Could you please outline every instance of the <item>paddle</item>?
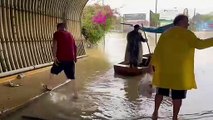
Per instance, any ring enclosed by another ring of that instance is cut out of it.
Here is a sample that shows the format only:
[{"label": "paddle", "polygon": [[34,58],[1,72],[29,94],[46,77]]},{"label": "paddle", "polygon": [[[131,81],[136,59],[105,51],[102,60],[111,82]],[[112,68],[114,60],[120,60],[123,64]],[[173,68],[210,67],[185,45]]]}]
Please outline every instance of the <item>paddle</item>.
[{"label": "paddle", "polygon": [[119,23],[125,25],[129,25],[133,27],[133,24],[125,23]]},{"label": "paddle", "polygon": [[[141,29],[143,31],[145,39],[147,40],[146,43],[148,48],[149,54],[147,61],[146,60],[145,65],[148,65],[151,59],[151,52],[150,47],[148,41],[147,36],[145,31]],[[143,27],[143,24],[140,25]]]},{"label": "paddle", "polygon": [[[149,52],[149,54],[151,54],[150,45],[149,47],[148,40],[146,34],[146,32],[142,30],[144,34],[144,36],[147,41],[146,41]],[[143,27],[143,24],[140,25]]]}]

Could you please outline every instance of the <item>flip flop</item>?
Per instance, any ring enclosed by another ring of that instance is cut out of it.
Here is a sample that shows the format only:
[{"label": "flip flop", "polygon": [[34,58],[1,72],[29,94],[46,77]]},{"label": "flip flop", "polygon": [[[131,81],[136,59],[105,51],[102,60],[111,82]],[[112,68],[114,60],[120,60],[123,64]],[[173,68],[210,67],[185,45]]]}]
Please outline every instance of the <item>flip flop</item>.
[{"label": "flip flop", "polygon": [[42,87],[43,87],[45,91],[51,91],[53,89],[48,88],[47,85],[42,85]]}]

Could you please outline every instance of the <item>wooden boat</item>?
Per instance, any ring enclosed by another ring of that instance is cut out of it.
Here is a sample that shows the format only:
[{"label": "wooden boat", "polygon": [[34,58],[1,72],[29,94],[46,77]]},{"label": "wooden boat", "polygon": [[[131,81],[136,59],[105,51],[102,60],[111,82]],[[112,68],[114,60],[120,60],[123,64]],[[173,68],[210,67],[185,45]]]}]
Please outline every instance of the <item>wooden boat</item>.
[{"label": "wooden boat", "polygon": [[147,55],[143,55],[143,59],[141,64],[137,67],[131,67],[125,63],[123,62],[119,63],[114,65],[114,70],[115,74],[126,76],[135,76],[140,75],[148,71],[148,65],[151,59],[151,54],[145,54]]},{"label": "wooden boat", "polygon": [[[142,74],[148,72],[148,65],[151,59],[152,52],[151,54],[150,48],[148,42],[147,43],[146,41],[149,52],[149,54],[147,54],[143,55],[143,59],[141,64],[136,68],[129,68],[131,67],[123,62],[119,63],[114,65],[114,70],[115,74],[126,76],[134,76]],[[143,24],[142,25],[143,28],[141,29],[144,33],[144,36],[148,41],[145,31],[147,32],[156,33],[162,33],[168,29],[174,26],[172,25],[174,24],[170,24],[163,26],[155,28],[150,28],[143,27]],[[121,23],[121,24],[133,26],[133,24],[123,23]]]}]

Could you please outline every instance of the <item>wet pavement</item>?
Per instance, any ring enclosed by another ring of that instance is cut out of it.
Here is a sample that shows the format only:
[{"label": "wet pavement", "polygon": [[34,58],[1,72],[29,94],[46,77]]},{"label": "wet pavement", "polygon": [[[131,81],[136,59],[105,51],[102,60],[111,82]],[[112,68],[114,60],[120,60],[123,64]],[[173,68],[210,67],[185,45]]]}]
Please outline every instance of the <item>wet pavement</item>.
[{"label": "wet pavement", "polygon": [[[141,82],[149,78],[144,75],[133,77],[125,77],[114,74],[113,65],[114,64],[123,60],[126,42],[125,38],[125,34],[111,33],[106,36],[105,48],[88,50],[88,58],[81,59],[77,65],[77,71],[79,71],[76,76],[77,77],[80,94],[79,99],[73,99],[71,93],[71,84],[69,83],[50,92],[49,92],[30,104],[8,116],[5,120],[30,120],[34,117],[46,120],[71,120],[92,119],[115,120],[119,119],[132,120],[150,120],[154,105],[154,93],[150,98],[141,93],[147,89],[141,86]],[[213,120],[213,106],[212,102],[213,98],[212,96],[213,90],[212,91],[213,82],[212,78],[213,70],[213,48],[209,48],[204,50],[196,50],[195,67],[195,72],[197,81],[198,89],[189,91],[188,90],[187,97],[183,102],[183,106],[180,112],[180,119],[187,120],[192,120],[196,119],[203,120]],[[165,98],[159,112],[160,120],[170,120],[172,113],[172,104],[170,98]],[[198,35],[203,38],[212,35],[211,33],[199,33]],[[145,52],[148,50],[144,47],[146,49]]]}]

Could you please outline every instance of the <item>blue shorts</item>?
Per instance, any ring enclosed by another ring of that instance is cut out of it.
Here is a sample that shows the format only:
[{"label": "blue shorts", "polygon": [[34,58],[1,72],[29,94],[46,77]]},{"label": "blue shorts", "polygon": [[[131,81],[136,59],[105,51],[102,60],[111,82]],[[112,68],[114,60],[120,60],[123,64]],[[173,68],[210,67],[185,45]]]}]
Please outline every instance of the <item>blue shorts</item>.
[{"label": "blue shorts", "polygon": [[186,97],[187,90],[173,90],[162,88],[157,88],[156,91],[157,96],[158,95],[169,96],[170,94],[171,91],[171,95],[172,99],[185,99]]},{"label": "blue shorts", "polygon": [[53,74],[57,74],[56,75],[60,73],[60,72],[64,70],[64,72],[67,78],[70,79],[74,80],[75,78],[75,62],[73,61],[67,61],[69,62],[65,61],[67,62],[60,62],[56,64],[54,62],[51,69],[51,73]]}]

